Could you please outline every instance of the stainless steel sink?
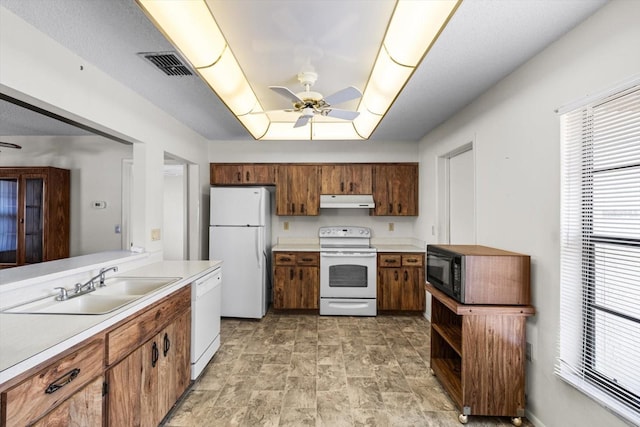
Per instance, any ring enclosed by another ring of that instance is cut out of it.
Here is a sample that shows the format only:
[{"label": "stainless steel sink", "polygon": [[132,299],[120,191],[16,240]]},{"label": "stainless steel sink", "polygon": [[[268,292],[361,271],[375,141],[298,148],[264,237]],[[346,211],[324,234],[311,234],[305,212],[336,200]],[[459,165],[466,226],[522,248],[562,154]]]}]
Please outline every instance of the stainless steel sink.
[{"label": "stainless steel sink", "polygon": [[74,297],[72,291],[69,291],[70,298],[63,301],[57,301],[53,297],[24,304],[3,310],[3,313],[30,314],[67,314],[96,315],[105,314],[116,310],[148,294],[172,283],[180,279],[173,277],[150,278],[146,277],[116,277],[105,280],[105,287],[98,287],[95,291]]}]

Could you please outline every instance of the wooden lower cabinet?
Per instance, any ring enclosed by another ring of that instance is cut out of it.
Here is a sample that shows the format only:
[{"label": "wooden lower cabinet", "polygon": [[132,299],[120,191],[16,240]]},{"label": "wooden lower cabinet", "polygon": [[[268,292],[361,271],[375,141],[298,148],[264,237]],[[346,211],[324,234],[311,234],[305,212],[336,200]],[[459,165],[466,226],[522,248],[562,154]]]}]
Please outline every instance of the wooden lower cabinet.
[{"label": "wooden lower cabinet", "polygon": [[188,387],[190,379],[190,333],[191,311],[188,309],[179,314],[165,327],[121,361],[107,371],[108,393],[108,426],[157,426]]},{"label": "wooden lower cabinet", "polygon": [[309,252],[286,253],[277,251],[274,255],[274,288],[273,307],[276,309],[319,309],[319,253]]},{"label": "wooden lower cabinet", "polygon": [[377,307],[378,311],[425,311],[424,270],[424,253],[379,253],[378,258]]},{"label": "wooden lower cabinet", "polygon": [[[100,423],[77,424],[76,420],[94,420],[102,418],[102,382],[104,347],[104,340],[100,338],[91,341],[66,355],[57,358],[38,371],[2,393],[2,419],[0,425],[8,427],[31,425],[35,423],[41,426],[100,425]],[[71,423],[66,422],[73,418]]]},{"label": "wooden lower cabinet", "polygon": [[74,427],[97,426],[102,425],[103,417],[103,378],[102,375],[66,400],[55,409],[33,425],[33,427]]},{"label": "wooden lower cabinet", "polygon": [[0,427],[37,426],[41,427],[96,426],[157,426],[190,385],[191,301],[191,286],[187,285],[140,312],[26,373],[0,385]]},{"label": "wooden lower cabinet", "polygon": [[469,415],[493,416],[514,416],[514,424],[518,426],[525,411],[525,374],[526,318],[535,312],[533,306],[477,305],[469,305],[461,304],[428,284],[427,289],[432,296],[431,341],[431,369],[453,401],[460,412],[459,418],[460,422],[466,423]]}]

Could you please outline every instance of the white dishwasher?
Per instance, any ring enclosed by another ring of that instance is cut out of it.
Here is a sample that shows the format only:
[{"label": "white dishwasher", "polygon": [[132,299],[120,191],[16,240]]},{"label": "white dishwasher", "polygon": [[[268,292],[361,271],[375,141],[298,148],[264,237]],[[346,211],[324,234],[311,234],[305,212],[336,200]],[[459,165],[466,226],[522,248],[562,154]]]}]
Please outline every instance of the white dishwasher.
[{"label": "white dishwasher", "polygon": [[192,283],[192,306],[191,345],[191,379],[195,380],[202,372],[220,346],[220,328],[222,268],[220,267]]}]

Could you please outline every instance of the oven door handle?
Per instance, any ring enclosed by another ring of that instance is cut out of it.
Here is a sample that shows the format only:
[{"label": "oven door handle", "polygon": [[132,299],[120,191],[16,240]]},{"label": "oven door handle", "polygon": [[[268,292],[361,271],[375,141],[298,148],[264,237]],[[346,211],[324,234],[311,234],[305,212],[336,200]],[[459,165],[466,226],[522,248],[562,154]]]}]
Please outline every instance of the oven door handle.
[{"label": "oven door handle", "polygon": [[354,253],[350,252],[346,253],[345,252],[341,252],[339,253],[320,253],[321,257],[332,258],[356,257],[366,258],[375,257],[377,256],[377,253]]}]

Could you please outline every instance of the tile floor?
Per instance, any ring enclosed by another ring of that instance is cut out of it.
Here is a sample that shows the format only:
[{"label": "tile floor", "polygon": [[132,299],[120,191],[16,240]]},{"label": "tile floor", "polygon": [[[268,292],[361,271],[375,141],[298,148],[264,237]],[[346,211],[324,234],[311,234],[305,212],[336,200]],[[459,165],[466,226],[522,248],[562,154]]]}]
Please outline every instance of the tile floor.
[{"label": "tile floor", "polygon": [[[271,312],[261,320],[222,319],[221,347],[204,372],[164,424],[165,427],[226,426],[452,426],[460,427],[454,406],[429,370],[430,335],[429,324],[422,316],[332,317],[298,314],[279,314]],[[470,417],[468,426],[511,426],[510,418]],[[523,426],[532,427],[530,423],[523,419]]]}]

